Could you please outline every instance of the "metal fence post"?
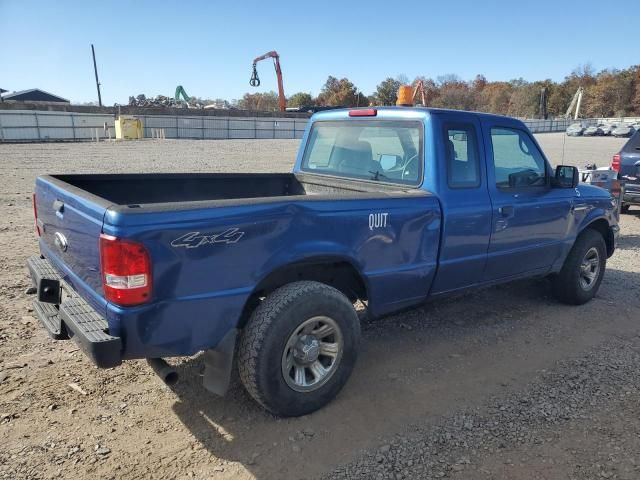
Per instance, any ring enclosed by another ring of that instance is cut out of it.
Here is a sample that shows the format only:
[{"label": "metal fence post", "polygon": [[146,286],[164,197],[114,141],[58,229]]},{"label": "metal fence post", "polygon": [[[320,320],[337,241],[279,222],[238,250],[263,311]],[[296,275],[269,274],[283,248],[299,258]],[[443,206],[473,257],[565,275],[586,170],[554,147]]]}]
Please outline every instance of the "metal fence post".
[{"label": "metal fence post", "polygon": [[204,116],[202,116],[201,119],[201,138],[204,139],[205,137],[205,133],[204,135],[205,130],[204,121]]},{"label": "metal fence post", "polygon": [[5,137],[4,136],[4,129],[2,125],[2,114],[0,114],[0,141],[4,141]]},{"label": "metal fence post", "polygon": [[70,116],[71,121],[72,129],[73,140],[76,141],[76,135],[74,117],[73,112]]},{"label": "metal fence post", "polygon": [[37,110],[34,114],[35,121],[38,134],[38,140],[41,140],[41,134],[39,122]]},{"label": "metal fence post", "polygon": [[177,114],[175,118],[176,132],[176,138],[178,139],[180,138],[179,129],[178,124],[179,126],[179,118]]}]

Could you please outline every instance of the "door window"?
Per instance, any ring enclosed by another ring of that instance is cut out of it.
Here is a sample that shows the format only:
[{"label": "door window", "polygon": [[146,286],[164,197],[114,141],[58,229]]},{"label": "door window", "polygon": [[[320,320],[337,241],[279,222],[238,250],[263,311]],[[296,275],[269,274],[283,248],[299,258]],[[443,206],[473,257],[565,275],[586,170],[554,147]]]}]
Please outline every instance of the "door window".
[{"label": "door window", "polygon": [[480,186],[479,161],[479,157],[476,133],[475,128],[470,125],[465,125],[455,126],[447,125],[445,128],[445,144],[447,164],[448,185],[452,188],[469,188]]},{"label": "door window", "polygon": [[496,182],[498,188],[515,188],[542,187],[546,186],[546,162],[542,154],[528,134],[522,130],[503,128],[491,128],[491,136]]}]

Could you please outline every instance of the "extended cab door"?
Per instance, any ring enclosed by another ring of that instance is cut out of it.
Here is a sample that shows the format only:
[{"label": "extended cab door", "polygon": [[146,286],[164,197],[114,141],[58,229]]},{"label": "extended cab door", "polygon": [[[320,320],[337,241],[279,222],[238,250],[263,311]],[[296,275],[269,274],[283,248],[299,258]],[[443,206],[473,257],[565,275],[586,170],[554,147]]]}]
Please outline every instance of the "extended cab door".
[{"label": "extended cab door", "polygon": [[434,188],[439,194],[443,212],[441,243],[438,272],[432,290],[433,295],[460,289],[481,283],[486,261],[491,231],[492,208],[487,184],[485,158],[481,127],[477,114],[447,112],[442,114],[433,114],[433,144],[437,146],[434,178]]},{"label": "extended cab door", "polygon": [[489,118],[482,119],[487,159],[489,190],[493,207],[492,216],[492,230],[484,279],[490,281],[530,273],[545,273],[563,252],[563,241],[567,238],[572,214],[572,203],[575,189],[550,188],[551,168],[539,147],[528,130],[519,123]]}]

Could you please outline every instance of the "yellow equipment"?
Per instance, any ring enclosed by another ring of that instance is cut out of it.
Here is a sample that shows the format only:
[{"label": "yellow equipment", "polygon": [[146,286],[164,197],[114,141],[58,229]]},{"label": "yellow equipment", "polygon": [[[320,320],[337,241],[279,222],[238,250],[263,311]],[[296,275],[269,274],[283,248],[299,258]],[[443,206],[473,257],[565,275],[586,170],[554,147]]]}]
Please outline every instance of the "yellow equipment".
[{"label": "yellow equipment", "polygon": [[142,120],[131,116],[120,116],[115,122],[115,127],[116,139],[125,140],[142,139],[144,136],[144,132]]}]

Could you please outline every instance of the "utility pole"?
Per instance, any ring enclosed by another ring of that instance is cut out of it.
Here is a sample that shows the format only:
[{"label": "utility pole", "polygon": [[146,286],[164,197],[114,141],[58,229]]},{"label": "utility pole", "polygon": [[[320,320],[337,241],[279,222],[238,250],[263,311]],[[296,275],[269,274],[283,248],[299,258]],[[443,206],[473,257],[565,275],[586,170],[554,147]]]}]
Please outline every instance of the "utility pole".
[{"label": "utility pole", "polygon": [[95,77],[99,103],[99,106],[102,107],[101,93],[100,88],[100,83],[98,78],[97,65],[96,67],[95,51],[94,46],[95,45],[91,44],[92,53]]}]

